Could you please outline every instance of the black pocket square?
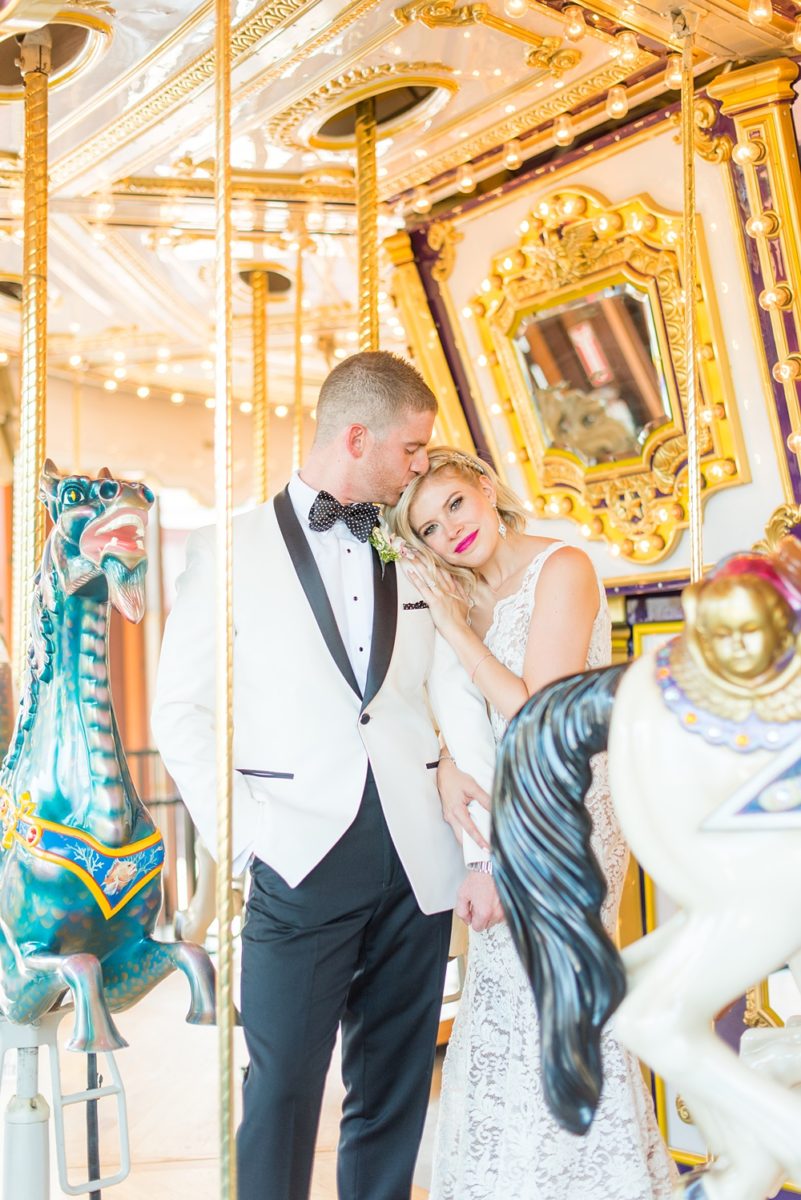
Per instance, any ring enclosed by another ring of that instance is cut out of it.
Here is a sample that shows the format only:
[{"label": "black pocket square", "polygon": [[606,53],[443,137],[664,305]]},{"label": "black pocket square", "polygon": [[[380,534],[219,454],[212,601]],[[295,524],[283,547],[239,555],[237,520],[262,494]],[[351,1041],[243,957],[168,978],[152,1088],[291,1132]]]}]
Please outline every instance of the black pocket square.
[{"label": "black pocket square", "polygon": [[403,602],[403,611],[426,609],[429,607],[427,603],[421,599],[415,602]]}]

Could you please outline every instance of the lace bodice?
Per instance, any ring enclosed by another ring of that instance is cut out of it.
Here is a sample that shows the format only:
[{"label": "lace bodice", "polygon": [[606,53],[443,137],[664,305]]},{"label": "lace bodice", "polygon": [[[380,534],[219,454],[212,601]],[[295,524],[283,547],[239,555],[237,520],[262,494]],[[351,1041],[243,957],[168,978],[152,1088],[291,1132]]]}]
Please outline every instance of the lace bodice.
[{"label": "lace bodice", "polygon": [[[496,604],[492,622],[483,640],[496,658],[517,675],[522,676],[530,626],[534,608],[536,588],[543,567],[552,554],[564,547],[567,543],[555,542],[532,559],[515,594],[501,599]],[[609,665],[611,654],[611,623],[604,589],[599,580],[599,608],[594,621],[586,661],[586,669]],[[492,708],[490,712],[496,741],[501,740],[508,722]]]},{"label": "lace bodice", "polygon": [[[531,990],[505,923],[471,935],[467,977],[445,1064],[430,1200],[669,1200],[676,1174],[659,1135],[651,1099],[636,1060],[619,1045],[610,1026],[603,1035],[605,1082],[601,1103],[589,1133],[581,1139],[558,1128],[545,1105],[540,1076],[538,1019]],[[593,758],[593,782],[585,801],[593,819],[592,845],[607,878],[609,890],[602,914],[607,930],[614,932],[627,863],[627,851],[615,819],[607,782],[606,754]],[[565,544],[555,542],[530,563],[517,593],[499,601],[484,643],[511,671],[522,674],[537,585],[543,564]],[[601,596],[587,655],[587,667],[604,666],[610,659],[611,624],[605,597],[599,582]],[[499,741],[508,724],[498,712],[490,711],[495,735]]]}]

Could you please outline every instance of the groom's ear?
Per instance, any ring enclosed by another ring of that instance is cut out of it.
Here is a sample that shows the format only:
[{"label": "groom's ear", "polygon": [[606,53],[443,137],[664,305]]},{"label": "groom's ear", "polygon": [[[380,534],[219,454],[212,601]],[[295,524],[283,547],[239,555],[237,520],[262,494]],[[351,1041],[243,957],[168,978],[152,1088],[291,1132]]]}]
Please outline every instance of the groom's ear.
[{"label": "groom's ear", "polygon": [[366,426],[359,424],[352,424],[345,429],[344,434],[345,447],[350,456],[354,458],[361,458],[366,451],[369,432]]}]

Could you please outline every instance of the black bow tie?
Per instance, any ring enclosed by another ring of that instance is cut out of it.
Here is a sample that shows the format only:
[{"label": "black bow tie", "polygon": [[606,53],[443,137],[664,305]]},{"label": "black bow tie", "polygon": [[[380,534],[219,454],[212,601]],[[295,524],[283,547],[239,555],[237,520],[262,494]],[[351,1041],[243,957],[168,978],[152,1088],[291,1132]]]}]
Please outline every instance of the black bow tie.
[{"label": "black bow tie", "polygon": [[371,532],[379,521],[378,509],[374,504],[367,502],[358,502],[344,506],[326,491],[320,491],[313,502],[309,515],[309,527],[315,531],[322,532],[330,530],[338,520],[342,520],[354,536],[361,542],[367,542]]}]

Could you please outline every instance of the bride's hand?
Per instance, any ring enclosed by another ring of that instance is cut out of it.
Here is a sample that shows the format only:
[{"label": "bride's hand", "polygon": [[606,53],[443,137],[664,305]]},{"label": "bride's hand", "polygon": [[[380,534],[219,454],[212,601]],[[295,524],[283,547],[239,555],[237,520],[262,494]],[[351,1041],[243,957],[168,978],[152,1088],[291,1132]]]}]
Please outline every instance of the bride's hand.
[{"label": "bride's hand", "polygon": [[437,772],[437,784],[444,819],[451,828],[458,843],[462,845],[462,837],[465,832],[483,849],[488,850],[489,845],[471,816],[469,806],[473,801],[477,801],[488,813],[492,807],[489,795],[481,788],[471,776],[460,770],[450,757],[442,757],[438,765]]},{"label": "bride's hand", "polygon": [[407,576],[427,605],[435,625],[441,634],[447,637],[449,631],[468,626],[469,603],[464,590],[456,579],[441,569],[424,564],[414,553],[407,550],[404,554],[404,565]]}]

